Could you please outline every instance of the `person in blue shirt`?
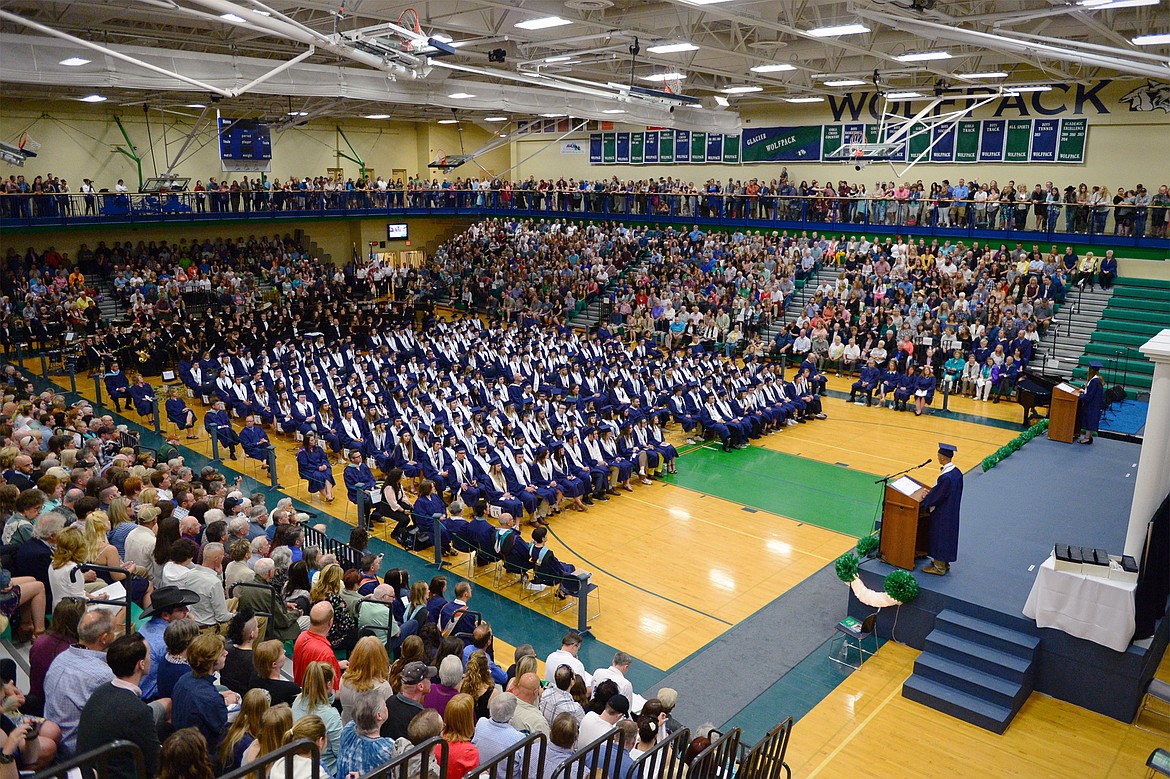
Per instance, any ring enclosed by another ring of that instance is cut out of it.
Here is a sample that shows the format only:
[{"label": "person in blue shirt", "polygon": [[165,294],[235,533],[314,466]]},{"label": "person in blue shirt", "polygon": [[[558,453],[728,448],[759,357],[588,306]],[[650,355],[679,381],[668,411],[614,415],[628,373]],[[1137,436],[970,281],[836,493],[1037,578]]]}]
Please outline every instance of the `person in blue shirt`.
[{"label": "person in blue shirt", "polygon": [[143,637],[148,645],[151,658],[150,669],[141,681],[142,699],[150,701],[158,697],[158,669],[162,666],[167,650],[164,637],[167,626],[188,616],[188,606],[198,602],[198,596],[191,591],[171,586],[165,586],[154,589],[151,599],[151,608],[145,611],[140,617],[147,620],[139,626],[138,631]]},{"label": "person in blue shirt", "polygon": [[172,691],[172,720],[176,730],[188,727],[197,727],[206,740],[210,754],[216,754],[228,727],[227,704],[240,704],[241,698],[237,693],[229,691],[221,695],[215,686],[214,673],[223,668],[227,655],[223,638],[217,634],[202,634],[193,640],[187,650],[186,658],[191,671],[177,680]]}]

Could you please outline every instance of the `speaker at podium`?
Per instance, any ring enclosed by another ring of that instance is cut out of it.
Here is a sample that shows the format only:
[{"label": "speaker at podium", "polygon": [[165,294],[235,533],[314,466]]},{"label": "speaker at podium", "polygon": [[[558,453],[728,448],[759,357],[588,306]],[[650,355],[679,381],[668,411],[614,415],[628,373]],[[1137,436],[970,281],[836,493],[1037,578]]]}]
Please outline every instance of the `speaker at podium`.
[{"label": "speaker at podium", "polygon": [[883,558],[893,566],[907,570],[914,570],[916,557],[927,555],[929,524],[928,512],[921,505],[931,488],[908,476],[902,476],[886,485],[884,492],[881,533],[879,549]]}]

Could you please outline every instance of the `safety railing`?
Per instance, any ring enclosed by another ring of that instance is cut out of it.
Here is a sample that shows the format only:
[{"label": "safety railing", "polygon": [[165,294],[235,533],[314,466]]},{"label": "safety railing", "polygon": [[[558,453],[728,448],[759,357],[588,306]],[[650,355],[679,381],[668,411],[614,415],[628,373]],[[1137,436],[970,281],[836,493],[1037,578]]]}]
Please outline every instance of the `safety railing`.
[{"label": "safety railing", "polygon": [[89,751],[44,769],[33,775],[31,779],[72,779],[80,775],[84,779],[89,779],[116,776],[126,777],[131,776],[135,779],[148,779],[144,757],[139,745],[123,740],[118,740]]},{"label": "safety railing", "polygon": [[534,733],[527,736],[503,752],[478,766],[474,771],[474,778],[479,779],[539,779],[545,762],[548,744],[546,736],[541,733]]},{"label": "safety railing", "polygon": [[[220,777],[220,779],[317,779],[327,775],[322,770],[320,764],[320,753],[317,744],[307,739],[299,739],[270,752],[259,758]],[[298,761],[294,758],[306,752],[304,768],[298,766]]]},{"label": "safety railing", "polygon": [[[359,779],[447,779],[449,756],[449,744],[440,737],[433,737],[413,747],[394,758],[391,762],[364,775]],[[438,756],[433,755],[438,748]]]},{"label": "safety railing", "polygon": [[791,779],[791,770],[785,760],[794,720],[790,717],[769,731],[765,738],[748,750],[739,761],[738,779],[779,779],[782,772]]},{"label": "safety railing", "polygon": [[594,776],[594,771],[601,771],[605,776],[615,777],[619,763],[624,753],[620,729],[614,728],[578,750],[553,772],[550,779],[583,779]]},{"label": "safety railing", "polygon": [[1166,212],[1170,205],[1095,204],[1034,201],[1030,199],[948,200],[926,194],[793,194],[659,193],[639,190],[587,189],[562,190],[425,188],[408,190],[263,192],[221,202],[195,192],[154,194],[104,193],[92,196],[69,194],[0,194],[0,224],[6,227],[124,222],[186,222],[316,216],[449,215],[606,218],[619,217],[640,221],[687,222],[826,229],[892,231],[947,237],[990,238],[1018,234],[1022,240],[1049,240],[1055,236],[1091,235],[1102,243],[1130,246],[1161,246],[1167,244]]},{"label": "safety railing", "polygon": [[741,737],[741,732],[738,727],[713,739],[711,744],[694,758],[690,764],[688,772],[688,779],[720,779],[735,776]]},{"label": "safety railing", "polygon": [[628,779],[686,779],[687,768],[683,761],[690,739],[689,729],[683,728],[673,733],[637,758],[633,763],[628,775]]}]

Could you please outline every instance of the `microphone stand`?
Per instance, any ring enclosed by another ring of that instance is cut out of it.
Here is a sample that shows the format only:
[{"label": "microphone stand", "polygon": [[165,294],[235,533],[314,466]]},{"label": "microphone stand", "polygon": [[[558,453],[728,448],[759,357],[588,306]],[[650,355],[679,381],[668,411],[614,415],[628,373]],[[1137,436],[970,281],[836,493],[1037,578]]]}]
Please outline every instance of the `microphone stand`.
[{"label": "microphone stand", "polygon": [[888,475],[875,480],[873,483],[882,485],[881,490],[882,494],[878,501],[873,522],[871,526],[871,534],[878,528],[884,502],[885,488],[891,481],[912,471],[924,467],[932,462],[934,458],[929,458],[922,463]]}]

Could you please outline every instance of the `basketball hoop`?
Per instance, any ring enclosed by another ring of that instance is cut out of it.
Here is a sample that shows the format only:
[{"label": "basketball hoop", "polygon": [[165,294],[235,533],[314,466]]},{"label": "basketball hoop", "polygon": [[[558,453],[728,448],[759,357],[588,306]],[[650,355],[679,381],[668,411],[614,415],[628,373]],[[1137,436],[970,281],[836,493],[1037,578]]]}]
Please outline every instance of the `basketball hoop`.
[{"label": "basketball hoop", "polygon": [[27,132],[22,132],[18,141],[18,147],[21,151],[36,152],[40,149],[41,145],[36,141],[30,138]]},{"label": "basketball hoop", "polygon": [[665,68],[662,73],[662,79],[663,91],[671,95],[681,95],[682,80],[676,70],[669,68]]},{"label": "basketball hoop", "polygon": [[436,149],[434,156],[431,163],[431,166],[436,167],[440,167],[446,164],[447,155],[442,149]]},{"label": "basketball hoop", "polygon": [[[406,8],[400,15],[398,19],[398,26],[411,30],[417,35],[421,35],[421,26],[418,12],[413,8]],[[417,39],[398,33],[402,43],[403,50],[409,50],[415,47]]]}]

